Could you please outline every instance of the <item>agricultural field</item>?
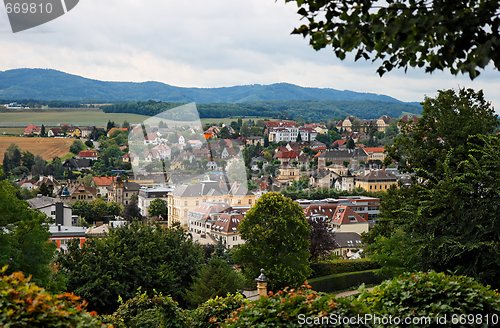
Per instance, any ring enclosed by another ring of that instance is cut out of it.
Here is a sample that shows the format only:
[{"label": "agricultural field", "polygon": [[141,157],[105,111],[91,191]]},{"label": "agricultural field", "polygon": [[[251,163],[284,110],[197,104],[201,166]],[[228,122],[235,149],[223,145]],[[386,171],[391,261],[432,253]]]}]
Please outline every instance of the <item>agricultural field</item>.
[{"label": "agricultural field", "polygon": [[132,114],[110,113],[105,113],[97,109],[77,109],[75,110],[35,111],[31,112],[26,111],[20,112],[4,112],[0,113],[0,126],[12,128],[15,127],[23,127],[29,124],[44,125],[47,127],[54,127],[63,124],[71,124],[77,126],[90,126],[105,127],[109,120],[113,121],[117,124],[121,125],[125,121],[132,123],[139,123],[148,118],[147,116]]},{"label": "agricultural field", "polygon": [[65,156],[69,151],[71,145],[75,139],[69,138],[43,138],[35,137],[31,138],[27,137],[0,136],[0,164],[3,160],[4,154],[7,148],[12,144],[16,144],[24,151],[29,151],[35,155],[39,155],[46,160],[50,160],[56,156],[61,157]]}]

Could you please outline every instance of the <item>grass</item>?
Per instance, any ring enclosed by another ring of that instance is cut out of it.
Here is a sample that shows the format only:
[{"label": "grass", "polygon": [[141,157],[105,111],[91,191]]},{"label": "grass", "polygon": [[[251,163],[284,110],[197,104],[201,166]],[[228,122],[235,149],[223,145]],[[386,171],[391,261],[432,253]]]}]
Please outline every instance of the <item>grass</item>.
[{"label": "grass", "polygon": [[[0,135],[15,135],[17,136],[23,134],[24,130],[24,128],[22,127],[17,127],[13,128],[9,127],[6,128],[0,127]],[[0,121],[0,125],[1,123],[3,121]]]}]

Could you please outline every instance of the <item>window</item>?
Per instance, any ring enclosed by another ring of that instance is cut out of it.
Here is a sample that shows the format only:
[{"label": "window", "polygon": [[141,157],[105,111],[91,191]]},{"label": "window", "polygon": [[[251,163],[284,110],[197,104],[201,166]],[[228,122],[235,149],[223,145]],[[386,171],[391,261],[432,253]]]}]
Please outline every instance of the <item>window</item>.
[{"label": "window", "polygon": [[51,215],[53,216],[56,215],[56,211],[51,211]]}]

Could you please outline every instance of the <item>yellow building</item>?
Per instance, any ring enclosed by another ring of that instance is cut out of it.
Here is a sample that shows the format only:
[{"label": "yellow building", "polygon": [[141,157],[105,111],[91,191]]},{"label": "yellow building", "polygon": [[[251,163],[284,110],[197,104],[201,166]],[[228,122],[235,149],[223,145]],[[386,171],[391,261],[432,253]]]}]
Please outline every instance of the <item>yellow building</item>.
[{"label": "yellow building", "polygon": [[387,172],[384,170],[372,170],[367,174],[361,177],[357,177],[355,182],[356,188],[360,188],[370,192],[375,192],[384,191],[388,190],[392,185],[397,186],[397,182],[398,180],[396,176],[391,173]]},{"label": "yellow building", "polygon": [[232,207],[245,206],[253,206],[256,201],[256,195],[248,191],[246,185],[236,182],[229,186],[225,183],[221,181],[213,181],[206,179],[199,183],[188,185],[182,185],[175,188],[173,192],[169,193],[168,198],[168,224],[171,225],[178,222],[186,229],[188,225],[188,212],[193,209],[200,206],[200,204],[205,202],[218,203],[224,203]]}]

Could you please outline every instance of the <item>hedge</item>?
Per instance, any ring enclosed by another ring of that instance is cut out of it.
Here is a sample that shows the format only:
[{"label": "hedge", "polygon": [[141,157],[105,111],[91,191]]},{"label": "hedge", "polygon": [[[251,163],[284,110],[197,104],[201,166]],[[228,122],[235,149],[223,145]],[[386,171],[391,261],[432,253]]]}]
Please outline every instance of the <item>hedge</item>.
[{"label": "hedge", "polygon": [[315,278],[309,280],[309,284],[313,287],[314,290],[321,292],[333,292],[340,291],[357,287],[362,284],[377,284],[383,281],[383,278],[377,274],[378,270],[374,269],[375,270],[369,270],[336,274]]},{"label": "hedge", "polygon": [[312,278],[335,274],[371,270],[380,268],[380,265],[371,259],[363,258],[364,259],[352,260],[331,260],[323,261],[311,264],[311,268],[313,272],[311,276]]}]

